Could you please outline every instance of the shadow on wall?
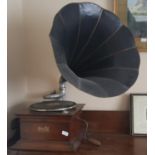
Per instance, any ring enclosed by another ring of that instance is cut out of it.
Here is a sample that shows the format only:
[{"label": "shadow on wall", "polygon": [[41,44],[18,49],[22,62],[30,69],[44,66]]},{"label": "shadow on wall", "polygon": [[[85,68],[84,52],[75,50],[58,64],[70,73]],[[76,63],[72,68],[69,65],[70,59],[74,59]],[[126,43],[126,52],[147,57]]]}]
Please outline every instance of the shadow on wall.
[{"label": "shadow on wall", "polygon": [[[131,92],[129,91],[124,94],[115,97],[107,98],[101,98],[93,96],[78,90],[78,89],[73,86],[67,82],[66,85],[66,96],[63,98],[66,100],[70,100],[79,103],[85,103],[84,110],[89,110],[108,111],[106,110],[113,111],[125,111],[129,110],[129,102],[130,104],[129,96]],[[137,91],[132,91],[132,93],[135,92]]]},{"label": "shadow on wall", "polygon": [[7,132],[8,146],[12,145],[15,141],[19,139],[19,133],[20,135],[19,128],[19,121],[15,114],[20,111],[20,109],[24,107],[25,106],[27,105],[24,103],[20,104],[22,103],[19,103],[15,105],[9,108],[8,107],[7,116]]}]

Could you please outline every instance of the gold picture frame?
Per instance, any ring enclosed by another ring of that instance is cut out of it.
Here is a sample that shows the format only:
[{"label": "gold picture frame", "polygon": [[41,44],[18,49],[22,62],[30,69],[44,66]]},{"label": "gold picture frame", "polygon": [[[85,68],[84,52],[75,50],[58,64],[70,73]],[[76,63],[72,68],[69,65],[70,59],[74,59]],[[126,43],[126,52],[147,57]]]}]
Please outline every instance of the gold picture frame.
[{"label": "gold picture frame", "polygon": [[[115,14],[119,17],[122,22],[127,26],[128,24],[127,14],[127,10],[128,0],[114,0],[114,9],[113,9]],[[147,52],[147,39],[145,38],[135,37],[135,41],[138,49],[140,52]]]}]

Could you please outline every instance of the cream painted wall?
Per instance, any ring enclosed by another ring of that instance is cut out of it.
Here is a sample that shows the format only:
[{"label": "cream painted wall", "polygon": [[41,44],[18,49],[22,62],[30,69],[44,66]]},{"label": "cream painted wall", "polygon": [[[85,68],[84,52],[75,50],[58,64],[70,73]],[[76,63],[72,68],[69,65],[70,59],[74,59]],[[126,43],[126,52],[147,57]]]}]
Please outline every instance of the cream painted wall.
[{"label": "cream painted wall", "polygon": [[[30,102],[36,101],[41,99],[43,95],[48,93],[52,90],[58,88],[58,79],[60,75],[56,65],[53,53],[48,35],[50,31],[52,25],[52,21],[54,16],[59,9],[66,4],[74,0],[58,0],[56,1],[46,0],[46,2],[41,0],[24,0],[23,6],[24,8],[24,21],[26,41],[27,45],[26,50],[27,48],[28,61],[27,65],[28,85],[28,97]],[[67,82],[67,93],[65,99],[75,101],[81,103],[86,103],[85,110],[127,110],[129,103],[129,93],[142,92],[146,92],[146,53],[140,53],[141,61],[140,74],[138,79],[134,86],[130,90],[124,94],[120,96],[111,98],[106,98],[102,99],[100,98],[94,97],[78,90],[73,86]],[[113,5],[113,0],[88,0],[98,4],[112,11]]]},{"label": "cream painted wall", "polygon": [[23,25],[22,20],[23,22],[23,18],[22,11],[23,13],[22,1],[20,0],[8,0],[8,13],[7,11],[8,17],[8,24],[7,31],[8,29],[7,42],[7,63],[8,61],[7,68],[7,77],[8,75],[7,84],[7,92],[8,90],[7,98],[8,116],[7,121],[8,119],[8,139],[12,134],[12,130],[10,130],[10,124],[11,120],[15,117],[14,113],[17,109],[17,106],[19,109],[19,105],[23,105],[20,103],[23,103],[26,99],[26,91],[27,87],[26,83],[25,64],[26,60],[25,59],[25,54],[23,49],[24,45],[23,34]]}]

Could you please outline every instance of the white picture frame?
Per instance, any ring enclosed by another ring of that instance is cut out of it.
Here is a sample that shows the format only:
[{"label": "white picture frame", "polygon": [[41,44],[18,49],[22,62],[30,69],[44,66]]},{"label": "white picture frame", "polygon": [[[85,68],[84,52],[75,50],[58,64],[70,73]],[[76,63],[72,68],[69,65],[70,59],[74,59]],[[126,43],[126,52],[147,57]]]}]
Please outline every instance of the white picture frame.
[{"label": "white picture frame", "polygon": [[143,136],[147,135],[147,94],[131,94],[130,98],[131,100],[130,104],[131,124],[131,134],[134,135],[145,135]]}]

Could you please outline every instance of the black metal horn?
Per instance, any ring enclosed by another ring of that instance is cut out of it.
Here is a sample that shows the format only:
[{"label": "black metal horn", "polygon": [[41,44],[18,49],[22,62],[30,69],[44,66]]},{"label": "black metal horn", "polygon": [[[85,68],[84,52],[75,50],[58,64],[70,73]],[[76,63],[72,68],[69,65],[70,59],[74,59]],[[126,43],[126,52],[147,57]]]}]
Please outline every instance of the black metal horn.
[{"label": "black metal horn", "polygon": [[138,52],[132,35],[128,28],[121,23],[117,16],[110,12],[93,3],[89,3],[72,3],[67,5],[60,10],[55,16],[52,29],[50,33],[50,37],[54,51],[55,56],[58,67],[63,77],[72,84],[76,87],[83,91],[95,96],[102,97],[110,97],[119,95],[123,93],[129,89],[133,85],[136,80],[138,76],[139,66],[140,61]]}]

